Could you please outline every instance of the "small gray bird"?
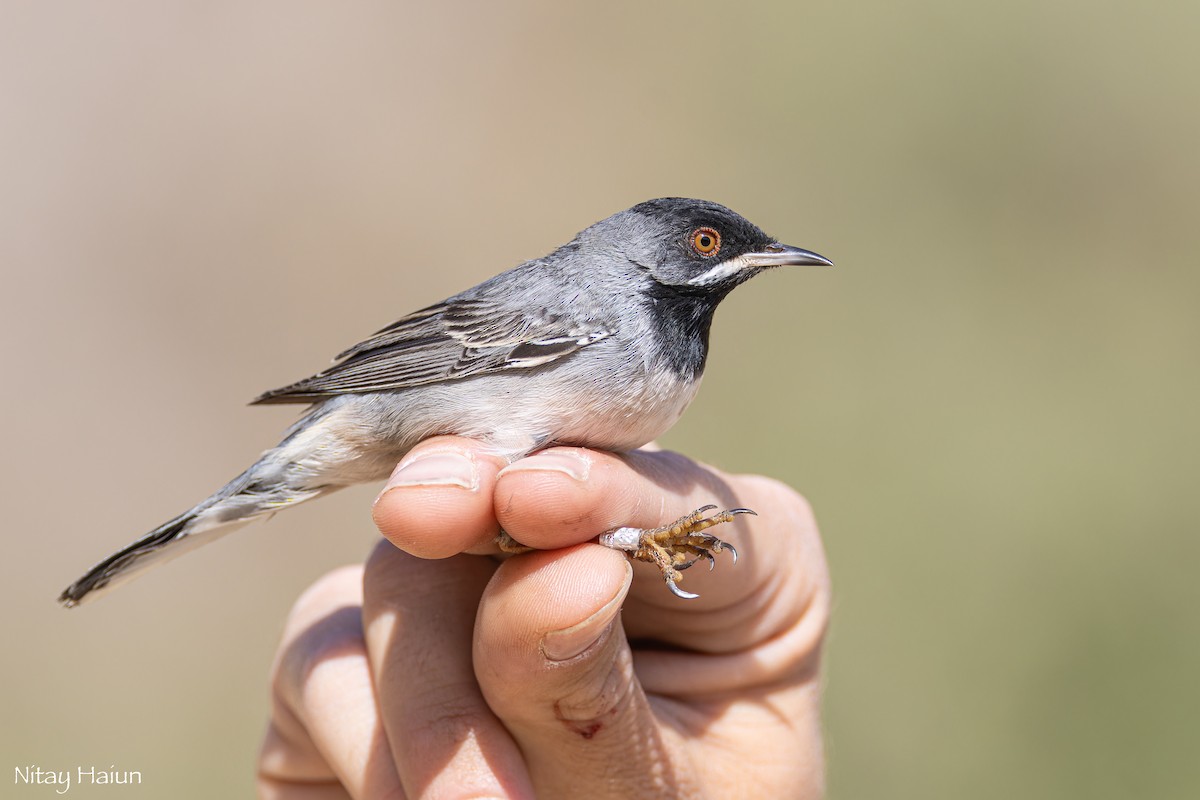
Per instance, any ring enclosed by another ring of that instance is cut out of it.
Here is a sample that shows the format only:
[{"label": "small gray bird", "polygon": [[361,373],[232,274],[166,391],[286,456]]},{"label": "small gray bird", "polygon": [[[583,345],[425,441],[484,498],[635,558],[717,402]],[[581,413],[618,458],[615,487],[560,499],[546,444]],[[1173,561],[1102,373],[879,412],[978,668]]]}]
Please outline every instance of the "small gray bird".
[{"label": "small gray bird", "polygon": [[[728,208],[702,200],[667,198],[645,202],[592,225],[549,255],[520,265],[451,298],[404,317],[338,356],[333,366],[309,378],[259,396],[253,404],[298,403],[312,404],[276,447],[211,496],[100,562],[60,594],[59,601],[70,608],[248,521],[353,484],[384,479],[407,451],[429,436],[455,434],[482,440],[511,461],[554,444],[623,451],[644,445],[672,427],[694,397],[705,366],[710,326],[717,305],[732,289],[767,268],[784,265],[833,265],[819,254],[780,243]],[[702,530],[751,511],[738,508],[707,517],[709,506],[652,531],[626,527],[601,535],[600,542],[659,566],[668,587],[680,597],[696,597],[678,587],[681,570],[730,546]],[[502,535],[501,548],[515,551],[521,547]]]}]

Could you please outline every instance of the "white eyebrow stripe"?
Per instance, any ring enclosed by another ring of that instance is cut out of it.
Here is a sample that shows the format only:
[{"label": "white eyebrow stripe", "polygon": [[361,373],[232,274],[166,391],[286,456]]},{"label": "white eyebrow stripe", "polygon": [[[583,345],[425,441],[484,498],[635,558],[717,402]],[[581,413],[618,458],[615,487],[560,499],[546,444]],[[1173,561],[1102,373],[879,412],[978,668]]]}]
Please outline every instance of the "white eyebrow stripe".
[{"label": "white eyebrow stripe", "polygon": [[732,258],[717,264],[709,270],[691,279],[686,283],[696,286],[703,286],[711,284],[737,273],[751,266],[743,255]]}]

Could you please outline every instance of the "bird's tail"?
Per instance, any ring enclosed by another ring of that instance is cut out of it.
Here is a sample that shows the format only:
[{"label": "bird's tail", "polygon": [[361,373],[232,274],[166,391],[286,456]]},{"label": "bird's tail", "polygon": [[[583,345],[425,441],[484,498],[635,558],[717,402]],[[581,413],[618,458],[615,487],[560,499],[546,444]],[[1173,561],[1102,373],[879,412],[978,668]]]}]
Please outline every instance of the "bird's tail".
[{"label": "bird's tail", "polygon": [[331,486],[308,489],[289,489],[277,482],[268,483],[256,478],[260,474],[265,458],[196,506],[161,525],[99,563],[63,591],[57,600],[68,608],[93,599],[139,575],[151,567],[163,563],[224,535],[255,518],[326,493],[338,487]]}]

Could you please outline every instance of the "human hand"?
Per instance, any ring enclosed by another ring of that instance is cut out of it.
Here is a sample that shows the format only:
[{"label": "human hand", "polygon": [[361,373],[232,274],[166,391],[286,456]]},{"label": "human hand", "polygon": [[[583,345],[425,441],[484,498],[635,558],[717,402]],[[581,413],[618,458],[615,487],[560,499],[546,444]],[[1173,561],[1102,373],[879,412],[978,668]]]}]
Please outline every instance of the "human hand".
[{"label": "human hand", "polygon": [[[823,774],[818,704],[820,648],[829,613],[829,580],[815,524],[806,503],[788,487],[762,477],[728,476],[669,452],[640,451],[623,455],[558,447],[508,465],[474,441],[445,437],[425,442],[406,457],[375,505],[375,520],[386,538],[362,567],[343,568],[321,579],[296,601],[273,669],[271,722],[259,761],[259,792],[267,798],[664,797],[813,797],[821,795]],[[618,525],[657,526],[710,502],[756,509],[720,530],[743,554],[735,569],[726,560],[711,574],[700,565],[684,574],[700,600],[683,601],[667,592],[656,569],[588,541]],[[502,562],[462,553],[488,551],[500,525],[517,540],[540,549]]]}]

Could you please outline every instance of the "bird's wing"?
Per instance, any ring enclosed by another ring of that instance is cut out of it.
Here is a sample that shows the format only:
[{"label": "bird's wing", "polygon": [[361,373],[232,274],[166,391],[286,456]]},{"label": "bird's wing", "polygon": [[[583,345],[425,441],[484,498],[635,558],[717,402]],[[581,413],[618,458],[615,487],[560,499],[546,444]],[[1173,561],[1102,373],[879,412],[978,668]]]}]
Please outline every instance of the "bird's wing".
[{"label": "bird's wing", "polygon": [[459,297],[451,299],[406,316],[338,356],[334,366],[299,382],[262,394],[252,404],[310,402],[333,395],[394,390],[504,370],[526,369],[549,363],[609,336],[610,332],[602,326],[543,309],[507,309],[486,298]]}]

